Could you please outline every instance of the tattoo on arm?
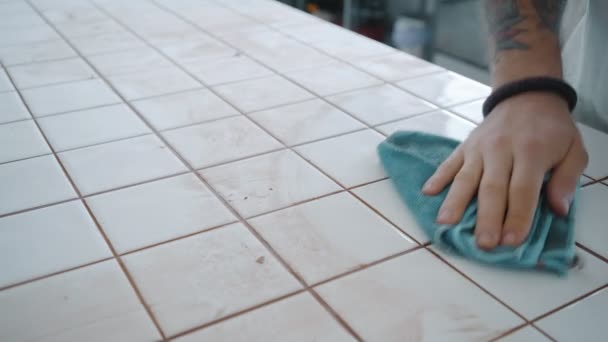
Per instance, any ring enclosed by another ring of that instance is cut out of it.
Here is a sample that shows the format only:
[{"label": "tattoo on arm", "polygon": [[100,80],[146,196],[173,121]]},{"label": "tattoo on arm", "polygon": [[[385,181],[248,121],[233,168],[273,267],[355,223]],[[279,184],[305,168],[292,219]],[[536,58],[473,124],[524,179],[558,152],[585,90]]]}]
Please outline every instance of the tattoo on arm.
[{"label": "tattoo on arm", "polygon": [[[497,53],[504,50],[525,50],[530,49],[528,45],[517,40],[516,37],[527,30],[516,27],[527,18],[521,14],[517,0],[486,0],[485,7],[488,24],[496,45],[495,49]],[[534,1],[537,2],[552,2],[550,1]]]},{"label": "tattoo on arm", "polygon": [[544,28],[549,30],[553,33],[557,34],[559,28],[566,3],[566,0],[533,0],[533,4],[539,17],[540,22],[538,27]]}]

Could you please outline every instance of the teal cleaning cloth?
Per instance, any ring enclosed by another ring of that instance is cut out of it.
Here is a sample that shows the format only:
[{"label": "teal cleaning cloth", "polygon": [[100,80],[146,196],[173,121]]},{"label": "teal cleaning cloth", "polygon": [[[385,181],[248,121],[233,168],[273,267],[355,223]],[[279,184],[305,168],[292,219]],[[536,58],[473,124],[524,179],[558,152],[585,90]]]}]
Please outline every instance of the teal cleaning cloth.
[{"label": "teal cleaning cloth", "polygon": [[451,153],[460,142],[442,137],[418,132],[398,132],[389,137],[378,146],[378,152],[383,165],[401,197],[431,241],[447,251],[484,263],[512,268],[530,269],[535,268],[565,274],[575,261],[575,244],[573,226],[576,198],[567,217],[559,217],[552,212],[545,194],[545,186],[541,191],[530,234],[525,242],[517,248],[500,246],[490,251],[483,250],[478,247],[474,236],[477,208],[476,198],[469,204],[460,223],[453,225],[442,225],[435,222],[436,215],[448,191],[449,187],[436,196],[426,196],[421,193],[423,185],[436,169]]}]

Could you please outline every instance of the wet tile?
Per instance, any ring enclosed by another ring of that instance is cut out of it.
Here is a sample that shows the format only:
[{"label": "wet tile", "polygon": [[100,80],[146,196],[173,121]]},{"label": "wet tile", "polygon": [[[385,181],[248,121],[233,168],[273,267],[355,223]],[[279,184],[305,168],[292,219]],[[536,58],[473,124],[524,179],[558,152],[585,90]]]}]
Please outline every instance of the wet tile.
[{"label": "wet tile", "polygon": [[20,159],[28,158],[50,153],[51,151],[36,125],[32,120],[28,120],[0,125],[0,163],[8,162]]},{"label": "wet tile", "polygon": [[450,111],[458,115],[475,123],[480,124],[483,120],[483,116],[482,109],[485,99],[475,101],[459,105],[449,108],[449,112]]},{"label": "wet tile", "polygon": [[84,61],[79,58],[62,60],[45,62],[8,67],[8,71],[13,78],[17,87],[20,89],[43,86],[57,83],[61,83],[91,79],[96,78],[96,74]]},{"label": "wet tile", "polygon": [[212,86],[230,82],[240,81],[268,76],[270,76],[274,73],[267,68],[247,57],[241,54],[232,54],[232,55],[219,58],[206,59],[196,63],[185,64],[184,67],[196,77],[207,85]]},{"label": "wet tile", "polygon": [[213,59],[234,55],[236,50],[225,44],[209,36],[207,36],[202,39],[196,41],[182,42],[175,44],[161,46],[160,49],[161,50],[174,61],[179,64],[186,64],[200,61],[202,62]]},{"label": "wet tile", "polygon": [[0,47],[0,60],[5,66],[9,66],[17,64],[23,64],[48,61],[67,58],[76,56],[76,54],[70,46],[65,42],[61,40],[55,40],[51,41],[29,44]]},{"label": "wet tile", "polygon": [[235,342],[288,340],[295,341],[355,341],[352,337],[332,318],[326,310],[322,307],[306,292],[269,305],[202,330],[194,332],[176,340],[176,342],[217,341],[231,341]]},{"label": "wet tile", "polygon": [[436,111],[425,114],[412,118],[386,124],[377,127],[382,133],[389,135],[398,131],[418,131],[441,136],[461,141],[465,140],[475,127],[475,125],[457,116],[444,111]]},{"label": "wet tile", "polygon": [[600,341],[606,338],[608,331],[606,324],[606,309],[608,306],[608,288],[573,304],[537,322],[536,325],[558,341],[576,341],[582,338],[589,341]]},{"label": "wet tile", "polygon": [[296,150],[306,158],[341,184],[346,187],[350,187],[384,178],[386,175],[377,154],[377,147],[385,138],[380,134],[371,130],[365,130],[297,147]]},{"label": "wet tile", "polygon": [[30,119],[31,117],[23,103],[17,93],[12,91],[8,92],[0,93],[0,108],[2,108],[2,111],[0,111],[0,124],[19,120]]},{"label": "wet tile", "polygon": [[363,89],[327,97],[327,100],[370,125],[377,125],[389,121],[407,117],[436,109],[435,106],[408,93],[391,85],[386,84],[381,86]]},{"label": "wet tile", "polygon": [[582,124],[577,124],[580,130],[589,156],[589,163],[584,173],[589,176],[595,179],[601,179],[608,176],[608,151],[605,146],[608,146],[608,135],[600,131],[594,129]]},{"label": "wet tile", "polygon": [[106,341],[113,340],[144,341],[159,340],[160,336],[119,266],[114,260],[111,260],[0,292],[0,330],[0,339],[26,341],[40,340],[57,342],[62,341]]},{"label": "wet tile", "polygon": [[250,112],[264,109],[272,107],[313,98],[313,95],[300,87],[281,77],[277,76],[245,81],[215,87],[217,92],[233,105],[245,112]]},{"label": "wet tile", "polygon": [[239,115],[238,111],[207,89],[200,89],[171,95],[163,96],[142,100],[132,102],[136,109],[158,130],[163,130],[207,121],[235,115]]},{"label": "wet tile", "polygon": [[400,197],[390,179],[388,179],[353,189],[352,191],[365,202],[383,215],[387,219],[416,240],[421,243],[427,243],[429,240],[424,231],[417,223],[414,216]]},{"label": "wet tile", "polygon": [[425,250],[419,250],[320,286],[316,289],[328,303],[364,340],[394,341],[415,340],[442,341],[455,341],[490,340],[524,322],[517,316]]},{"label": "wet tile", "polygon": [[399,52],[400,53],[391,54],[358,61],[354,64],[358,67],[386,81],[397,81],[405,79],[424,75],[444,70],[443,68],[408,54]]},{"label": "wet tile", "polygon": [[52,155],[48,155],[0,165],[0,187],[2,190],[0,193],[0,215],[74,198],[76,194],[54,157]]},{"label": "wet tile", "polygon": [[176,67],[169,67],[143,73],[136,73],[124,74],[112,76],[108,79],[118,91],[128,100],[132,100],[144,98],[190,90],[203,87],[198,82]]},{"label": "wet tile", "polygon": [[13,284],[99,260],[113,256],[111,252],[85,208],[78,200],[57,205],[6,217],[0,219],[0,266],[3,271],[0,275],[0,288]]},{"label": "wet tile", "polygon": [[252,225],[262,236],[304,279],[309,284],[313,284],[348,271],[354,270],[379,259],[404,251],[416,245],[406,238],[391,225],[348,193],[340,193],[249,220]]},{"label": "wet tile", "polygon": [[4,69],[0,68],[0,92],[6,92],[10,91],[15,90],[13,86]]},{"label": "wet tile", "polygon": [[317,68],[307,69],[286,74],[287,77],[298,84],[319,95],[323,96],[342,92],[359,88],[381,84],[383,81],[358,70],[344,63],[339,63]]},{"label": "wet tile", "polygon": [[0,29],[0,46],[6,46],[13,45],[34,43],[53,40],[58,40],[62,38],[49,26],[45,25],[43,26],[39,26],[15,28],[10,28]]},{"label": "wet tile", "polygon": [[578,248],[577,253],[581,261],[582,267],[572,268],[566,278],[544,272],[534,271],[509,270],[482,265],[456,256],[448,256],[442,253],[449,262],[459,269],[474,281],[528,319],[533,319],[598,288],[608,282],[608,264]]},{"label": "wet tile", "polygon": [[97,219],[118,253],[123,253],[231,222],[236,219],[221,203],[193,174],[186,174],[115,191],[87,198],[87,202]]},{"label": "wet tile", "polygon": [[487,97],[490,93],[491,89],[487,86],[452,72],[447,71],[405,80],[398,83],[398,86],[439,106],[451,106]]},{"label": "wet tile", "polygon": [[149,305],[164,331],[169,335],[200,325],[297,290],[301,288],[299,284],[243,225],[236,224],[125,256],[123,260],[146,301]]},{"label": "wet tile", "polygon": [[38,117],[53,114],[90,108],[100,106],[120,103],[120,98],[102,81],[98,79],[84,81],[74,82],[24,90],[22,94],[30,109],[33,115]]},{"label": "wet tile", "polygon": [[579,200],[577,209],[575,222],[576,230],[576,240],[580,243],[608,259],[608,231],[605,224],[605,219],[606,203],[608,203],[608,187],[602,184],[594,184],[581,190],[579,194]]},{"label": "wet tile", "polygon": [[547,342],[552,341],[540,332],[536,329],[530,326],[526,326],[526,327],[506,336],[497,340],[500,342],[528,342],[532,341],[539,342]]},{"label": "wet tile", "polygon": [[245,216],[250,216],[281,208],[298,202],[313,198],[336,191],[340,189],[336,184],[294,153],[287,151],[281,151],[204,170],[199,173],[240,213]]},{"label": "wet tile", "polygon": [[252,113],[249,116],[268,130],[275,136],[283,142],[289,145],[299,144],[347,132],[365,128],[365,126],[359,122],[335,107],[321,100],[313,100],[304,102]]},{"label": "wet tile", "polygon": [[118,31],[116,32],[112,32],[99,34],[92,36],[73,38],[70,39],[71,43],[85,56],[89,56],[108,53],[113,53],[126,50],[145,48],[145,43],[128,31]]},{"label": "wet tile", "polygon": [[90,61],[101,74],[108,76],[132,73],[137,73],[152,72],[159,69],[172,66],[171,62],[159,53],[150,48],[142,48],[116,52],[89,57]]},{"label": "wet tile", "polygon": [[230,161],[282,148],[282,144],[261,129],[244,116],[239,116],[163,132],[163,135],[182,157],[184,157],[193,168],[197,169]]},{"label": "wet tile", "polygon": [[55,151],[59,151],[103,143],[115,140],[149,133],[150,131],[141,119],[140,120],[125,104],[108,106],[63,114],[44,117],[38,121],[43,131],[49,140]]},{"label": "wet tile", "polygon": [[187,171],[186,167],[176,158],[158,138],[152,135],[147,135],[140,137],[132,138],[60,153],[59,156],[68,172],[73,178],[76,185],[84,195],[90,194],[174,174]]}]

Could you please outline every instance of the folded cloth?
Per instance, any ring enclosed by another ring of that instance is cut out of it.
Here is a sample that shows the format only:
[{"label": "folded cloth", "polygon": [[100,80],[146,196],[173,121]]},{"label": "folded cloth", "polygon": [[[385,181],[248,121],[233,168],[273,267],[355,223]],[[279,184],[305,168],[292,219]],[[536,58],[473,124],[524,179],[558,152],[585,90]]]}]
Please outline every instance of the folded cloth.
[{"label": "folded cloth", "polygon": [[426,196],[420,191],[426,181],[457,146],[459,142],[446,138],[419,132],[397,132],[389,137],[378,146],[378,152],[383,165],[397,191],[433,244],[453,253],[484,263],[514,268],[534,268],[547,270],[564,275],[575,262],[575,244],[573,226],[576,198],[566,217],[560,217],[554,214],[550,208],[545,192],[546,179],[541,192],[528,238],[518,247],[499,246],[490,251],[481,250],[477,245],[474,235],[478,200],[474,198],[467,208],[461,221],[455,225],[442,225],[435,222],[436,215],[447,194],[449,186],[436,196]]}]

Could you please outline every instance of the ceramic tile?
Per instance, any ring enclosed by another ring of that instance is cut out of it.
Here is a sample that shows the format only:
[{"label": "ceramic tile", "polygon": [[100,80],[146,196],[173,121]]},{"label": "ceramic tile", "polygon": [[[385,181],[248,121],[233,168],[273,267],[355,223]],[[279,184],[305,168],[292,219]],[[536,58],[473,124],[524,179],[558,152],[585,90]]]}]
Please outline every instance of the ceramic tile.
[{"label": "ceramic tile", "polygon": [[71,43],[85,56],[89,56],[98,54],[111,53],[132,49],[140,49],[145,47],[145,43],[132,34],[126,31],[118,31],[116,32],[112,32],[99,34],[92,36],[73,38],[70,39]]},{"label": "ceramic tile", "polygon": [[358,36],[355,32],[350,31],[330,22],[321,21],[313,24],[299,24],[283,26],[279,28],[280,31],[292,37],[301,42],[308,44],[314,44],[327,41],[336,42],[344,42]]},{"label": "ceramic tile", "polygon": [[118,253],[123,253],[231,222],[236,219],[221,203],[193,174],[187,174],[179,176],[148,183],[87,198],[87,202],[114,247]]},{"label": "ceramic tile", "polygon": [[32,44],[18,45],[0,47],[0,60],[5,66],[9,66],[17,64],[23,64],[48,61],[58,59],[62,59],[76,56],[75,52],[68,44],[61,40],[55,40],[53,41],[41,42]]},{"label": "ceramic tile", "polygon": [[450,111],[458,115],[475,123],[480,124],[483,120],[482,108],[484,103],[485,99],[475,101],[459,105],[449,108]]},{"label": "ceramic tile", "polygon": [[445,255],[441,252],[448,261],[484,288],[521,314],[531,320],[598,288],[608,282],[608,264],[578,248],[577,253],[582,266],[571,269],[567,277],[561,278],[557,275],[544,272],[532,271],[511,270],[487,266],[458,257]]},{"label": "ceramic tile", "polygon": [[185,68],[201,81],[207,85],[212,86],[230,82],[241,81],[249,79],[271,76],[274,73],[260,64],[241,54],[233,54],[233,55],[220,58],[205,59],[204,61],[184,65]]},{"label": "ceramic tile", "polygon": [[408,54],[399,52],[394,54],[386,55],[358,61],[354,64],[358,67],[386,81],[397,81],[405,79],[424,75],[444,70],[443,68]]},{"label": "ceramic tile", "polygon": [[114,32],[120,32],[124,31],[121,25],[110,19],[103,20],[97,20],[91,21],[87,20],[81,21],[70,21],[58,22],[54,24],[58,31],[69,38],[91,36]]},{"label": "ceramic tile", "polygon": [[30,11],[11,14],[5,12],[3,8],[0,8],[0,11],[3,15],[3,19],[0,23],[0,30],[5,29],[13,29],[26,28],[46,25],[43,19],[34,12],[30,10]]},{"label": "ceramic tile", "polygon": [[326,99],[354,116],[370,125],[375,125],[394,120],[430,111],[436,109],[435,106],[391,85],[386,84],[376,87],[372,87],[327,97]]},{"label": "ceramic tile", "polygon": [[255,218],[249,221],[262,236],[296,272],[300,274],[308,284],[313,284],[348,271],[354,270],[379,259],[404,251],[416,245],[400,233],[391,225],[348,193],[341,193]]},{"label": "ceramic tile", "polygon": [[579,181],[582,186],[584,186],[594,182],[594,180],[584,175],[581,175]]},{"label": "ceramic tile", "polygon": [[184,64],[210,60],[216,58],[226,57],[235,54],[236,50],[221,42],[211,37],[207,37],[201,40],[188,42],[181,42],[177,44],[167,45],[160,47],[163,52],[178,64]]},{"label": "ceramic tile", "polygon": [[92,109],[45,117],[38,120],[39,124],[46,135],[50,143],[56,151],[60,151],[98,144],[120,139],[149,133],[150,131],[142,121],[126,105],[122,104],[96,108]]},{"label": "ceramic tile", "polygon": [[202,89],[131,102],[135,107],[156,130],[163,130],[198,123],[230,116],[239,115],[238,111],[207,89]]},{"label": "ceramic tile", "polygon": [[268,130],[276,137],[288,145],[293,145],[365,128],[365,126],[333,106],[321,100],[313,100],[295,104],[276,108],[250,114],[249,116]]},{"label": "ceramic tile", "polygon": [[120,340],[141,341],[159,340],[160,336],[124,275],[115,261],[111,260],[65,273],[39,281],[0,292],[0,339],[8,341],[37,341],[41,340],[54,342],[67,341],[116,341]]},{"label": "ceramic tile", "polygon": [[164,331],[169,335],[215,320],[235,312],[300,289],[299,284],[243,225],[236,224],[125,256],[123,260]]},{"label": "ceramic tile", "polygon": [[34,43],[61,39],[60,36],[49,26],[45,25],[43,26],[39,26],[15,28],[10,28],[0,29],[0,46],[4,46]]},{"label": "ceramic tile", "polygon": [[136,73],[153,72],[158,69],[172,66],[171,62],[166,58],[152,49],[148,48],[142,48],[116,52],[89,57],[90,61],[101,74],[108,76],[130,73]]},{"label": "ceramic tile", "polygon": [[52,153],[46,142],[40,133],[35,123],[31,120],[27,120],[1,125],[0,126],[0,163],[10,162],[15,160],[33,157],[49,153]]},{"label": "ceramic tile", "polygon": [[352,337],[332,318],[326,310],[315,301],[311,295],[304,293],[258,309],[246,314],[195,332],[174,340],[178,342],[214,341],[231,341],[235,342],[258,341],[355,341]]},{"label": "ceramic tile", "polygon": [[0,66],[0,93],[2,92],[6,92],[10,91],[15,90],[12,84],[5,71]]},{"label": "ceramic tile", "polygon": [[437,105],[446,107],[487,97],[491,91],[490,87],[464,77],[455,73],[447,71],[405,80],[398,83],[398,86]]},{"label": "ceramic tile", "polygon": [[97,9],[90,3],[79,1],[73,1],[68,4],[64,4],[57,6],[59,1],[50,1],[51,5],[47,7],[41,7],[37,4],[34,5],[39,8],[45,18],[52,23],[79,22],[94,22],[107,20],[108,18],[104,13]]},{"label": "ceramic tile", "polygon": [[108,80],[127,100],[132,100],[196,89],[202,87],[199,83],[187,74],[175,67],[169,67],[143,73],[134,73],[111,76]]},{"label": "ceramic tile", "polygon": [[0,94],[0,108],[2,108],[2,111],[0,111],[0,124],[19,120],[30,119],[31,117],[27,109],[24,105],[19,96],[16,92],[5,92]]},{"label": "ceramic tile", "polygon": [[595,179],[601,179],[608,176],[608,151],[605,146],[608,146],[608,135],[583,124],[577,124],[580,130],[589,156],[589,163],[584,173],[589,176]]},{"label": "ceramic tile", "polygon": [[298,152],[345,187],[350,187],[384,178],[386,175],[377,154],[377,147],[385,138],[380,134],[371,130],[365,130],[301,146],[296,148]]},{"label": "ceramic tile", "polygon": [[0,215],[74,198],[76,194],[53,155],[48,155],[0,165],[0,187],[2,190],[0,193]]},{"label": "ceramic tile", "polygon": [[606,338],[608,331],[606,324],[606,309],[608,306],[608,288],[571,305],[537,322],[537,326],[554,338],[559,341],[576,341],[582,339],[589,341],[600,341]]},{"label": "ceramic tile", "polygon": [[163,135],[178,152],[195,169],[206,167],[282,148],[282,144],[269,135],[245,117],[239,116],[201,124],[177,129],[164,132]]},{"label": "ceramic tile", "polygon": [[17,87],[21,89],[41,86],[59,83],[84,80],[96,78],[95,72],[82,60],[78,58],[70,59],[22,65],[7,68]]},{"label": "ceramic tile", "polygon": [[334,41],[322,41],[313,43],[313,45],[329,55],[345,61],[353,62],[361,59],[395,53],[397,50],[389,46],[368,38],[362,36],[356,35],[347,40],[338,43]]},{"label": "ceramic tile", "polygon": [[417,223],[414,216],[400,197],[390,179],[387,179],[357,188],[352,190],[354,194],[360,197],[365,202],[379,212],[386,218],[420,243],[425,243],[429,241],[425,233]]},{"label": "ceramic tile", "polygon": [[444,111],[435,111],[430,113],[421,115],[416,117],[378,126],[378,129],[385,134],[389,135],[399,130],[410,131],[418,131],[450,138],[461,141],[465,140],[475,127],[475,125],[457,116]]},{"label": "ceramic tile", "polygon": [[339,190],[336,184],[294,153],[289,151],[281,151],[204,170],[199,173],[240,213],[245,216],[251,216],[280,208]]},{"label": "ceramic tile", "polygon": [[608,232],[604,220],[606,208],[606,203],[608,203],[608,187],[602,184],[596,184],[582,189],[579,194],[579,200],[575,220],[577,241],[608,259]]},{"label": "ceramic tile", "polygon": [[317,291],[340,316],[365,340],[392,341],[416,340],[433,341],[488,341],[524,322],[517,316],[425,250],[418,250],[318,287]]},{"label": "ceramic tile", "polygon": [[85,195],[145,181],[186,171],[185,167],[166,147],[158,138],[152,135],[148,135],[140,137],[133,138],[60,153],[59,157],[81,192]]},{"label": "ceramic tile", "polygon": [[313,95],[300,87],[281,77],[277,76],[264,78],[233,83],[215,87],[216,91],[228,101],[244,112],[250,112],[264,109],[284,104],[305,100],[313,97]]},{"label": "ceramic tile", "polygon": [[382,81],[343,63],[334,64],[319,68],[308,69],[285,74],[287,77],[311,91],[322,96],[333,94],[364,87],[376,85],[383,83]]},{"label": "ceramic tile", "polygon": [[545,336],[540,332],[536,329],[530,326],[528,326],[504,337],[497,340],[497,341],[502,342],[528,342],[532,341],[539,342],[550,342],[551,340]]},{"label": "ceramic tile", "polygon": [[31,111],[34,116],[39,117],[59,113],[85,109],[100,106],[120,103],[120,98],[102,81],[98,79],[81,81],[23,90],[22,94]]},{"label": "ceramic tile", "polygon": [[195,41],[203,39],[208,36],[199,30],[195,28],[189,27],[191,28],[172,28],[169,30],[160,30],[156,32],[141,32],[142,37],[155,46],[163,46],[168,44],[172,44],[185,42],[190,41]]},{"label": "ceramic tile", "polygon": [[0,275],[0,288],[13,284],[110,257],[112,256],[111,252],[88,213],[79,201],[70,202],[6,217],[0,219],[0,266],[3,271]]}]

